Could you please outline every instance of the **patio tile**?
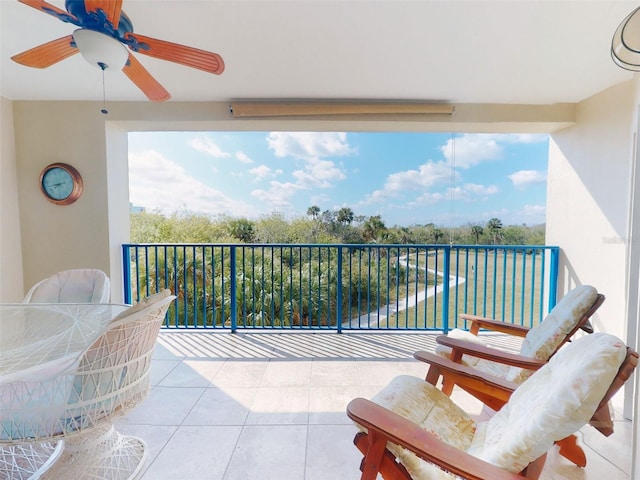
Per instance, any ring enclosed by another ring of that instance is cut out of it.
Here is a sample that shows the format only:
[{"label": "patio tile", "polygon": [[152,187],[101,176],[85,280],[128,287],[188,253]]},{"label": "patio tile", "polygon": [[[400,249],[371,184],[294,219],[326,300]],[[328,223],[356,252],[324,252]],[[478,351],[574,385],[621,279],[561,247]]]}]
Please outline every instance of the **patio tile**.
[{"label": "patio tile", "polygon": [[309,415],[309,387],[266,387],[268,388],[259,388],[246,421],[246,425],[272,425],[295,424],[307,424]]},{"label": "patio tile", "polygon": [[355,364],[360,376],[360,381],[362,385],[374,385],[382,387],[386,386],[394,377],[401,375],[412,375],[422,378],[426,375],[427,367],[419,361],[413,359],[405,361],[376,361],[358,360]]},{"label": "patio tile", "polygon": [[581,443],[585,451],[587,459],[587,466],[583,468],[578,467],[559,455],[557,447],[553,447],[548,454],[545,466],[539,480],[629,480],[630,476],[614,465],[599,456],[598,453]]},{"label": "patio tile", "polygon": [[225,362],[218,360],[209,361],[203,360],[185,360],[175,368],[160,382],[159,386],[168,387],[206,387],[210,386],[212,380]]},{"label": "patio tile", "polygon": [[211,381],[212,385],[220,388],[233,387],[259,387],[268,364],[267,360],[255,361],[247,361],[229,360],[224,363]]},{"label": "patio tile", "polygon": [[180,425],[204,392],[205,388],[186,388],[154,387],[151,391],[146,399],[120,421],[128,424],[159,425]]},{"label": "patio tile", "polygon": [[329,387],[312,387],[310,391],[309,414],[309,424],[336,424],[334,425],[347,424],[352,425],[352,422],[346,414],[346,405],[353,399],[357,397],[365,397],[369,398],[377,392],[358,386],[343,387],[331,386]]},{"label": "patio tile", "polygon": [[582,429],[581,443],[588,446],[604,459],[629,475],[631,471],[631,450],[629,447],[629,440],[633,435],[631,422],[621,421],[614,421],[614,433],[607,438],[594,428],[590,427],[586,427]]},{"label": "patio tile", "polygon": [[298,361],[287,361],[271,360],[267,365],[260,387],[279,387],[302,386],[309,386],[311,382],[311,368],[312,362],[304,360]]},{"label": "patio tile", "polygon": [[[147,400],[116,423],[122,433],[139,436],[146,441],[149,449],[143,480],[236,480],[245,479],[354,480],[359,477],[360,454],[352,442],[356,429],[345,413],[347,402],[357,397],[371,398],[395,376],[405,374],[424,378],[427,366],[413,359],[408,352],[434,342],[426,335],[304,334],[304,341],[295,334],[252,334],[224,335],[208,333],[180,334],[173,345],[173,333],[162,333],[164,350],[153,359],[152,378],[155,384]],[[587,425],[578,435],[587,455],[588,465],[582,470],[559,456],[555,447],[550,452],[540,480],[630,480],[632,423],[618,418],[615,433],[608,439]],[[472,416],[486,418],[489,414],[477,400],[460,389],[454,389],[452,399]],[[195,353],[188,351],[193,345],[199,349]]]},{"label": "patio tile", "polygon": [[187,479],[193,480],[204,479],[222,479],[225,471],[242,430],[241,426],[180,426],[161,452],[150,465],[141,479],[146,480],[154,480]]},{"label": "patio tile", "polygon": [[245,426],[242,430],[232,455],[226,472],[222,478],[211,475],[200,477],[209,479],[220,478],[224,480],[239,480],[258,479],[265,480],[304,479],[305,469],[307,425],[277,425],[267,428],[256,426]]},{"label": "patio tile", "polygon": [[310,380],[312,386],[351,386],[360,384],[360,376],[357,370],[351,362],[336,362],[320,360],[314,360],[311,365],[311,375]]},{"label": "patio tile", "polygon": [[174,426],[140,425],[131,425],[119,422],[115,426],[116,430],[125,435],[131,435],[141,438],[145,442],[147,449],[147,457],[142,473],[149,468],[151,464],[164,448],[170,439],[176,431],[178,427]]},{"label": "patio tile", "polygon": [[244,425],[257,392],[257,388],[208,388],[202,395],[184,421],[184,425]]},{"label": "patio tile", "polygon": [[361,460],[361,454],[353,444],[353,438],[357,431],[355,425],[309,425],[307,445],[307,455],[304,480],[355,480],[359,478],[359,467]]},{"label": "patio tile", "polygon": [[152,386],[156,386],[174,369],[182,363],[180,360],[170,359],[153,359],[150,370],[150,381]]}]

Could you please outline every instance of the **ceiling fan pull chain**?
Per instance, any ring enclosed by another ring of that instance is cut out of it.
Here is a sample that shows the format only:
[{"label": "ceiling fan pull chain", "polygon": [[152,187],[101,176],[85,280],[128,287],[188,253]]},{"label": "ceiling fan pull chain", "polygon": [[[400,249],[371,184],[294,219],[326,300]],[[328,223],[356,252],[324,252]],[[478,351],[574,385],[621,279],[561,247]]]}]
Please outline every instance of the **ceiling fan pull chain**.
[{"label": "ceiling fan pull chain", "polygon": [[102,76],[103,98],[103,108],[101,109],[101,113],[107,115],[108,111],[106,107],[106,98],[105,77],[105,71],[107,67],[107,65],[101,62],[98,62],[98,66],[99,66],[102,72]]}]

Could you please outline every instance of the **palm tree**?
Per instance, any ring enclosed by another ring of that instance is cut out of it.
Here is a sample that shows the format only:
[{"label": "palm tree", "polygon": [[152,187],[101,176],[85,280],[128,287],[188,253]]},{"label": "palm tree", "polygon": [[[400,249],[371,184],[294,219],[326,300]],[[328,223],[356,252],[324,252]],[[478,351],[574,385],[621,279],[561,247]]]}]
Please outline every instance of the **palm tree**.
[{"label": "palm tree", "polygon": [[314,220],[317,219],[317,218],[320,213],[320,207],[316,205],[311,205],[307,210],[307,215],[313,218]]},{"label": "palm tree", "polygon": [[244,218],[240,218],[230,222],[230,231],[231,235],[239,240],[244,243],[250,243],[254,241],[254,237],[255,233],[254,228],[254,224],[249,220]]},{"label": "palm tree", "polygon": [[351,224],[354,218],[354,214],[351,208],[347,207],[343,207],[338,211],[337,215],[337,219],[338,223],[345,224]]},{"label": "palm tree", "polygon": [[378,242],[382,233],[386,231],[387,228],[382,220],[380,215],[376,215],[371,217],[365,222],[363,230],[363,236],[366,240]]},{"label": "palm tree", "polygon": [[500,230],[502,229],[502,223],[499,219],[495,218],[493,218],[488,221],[487,227],[493,238],[493,244],[496,245]]},{"label": "palm tree", "polygon": [[477,243],[478,245],[480,236],[484,233],[482,226],[478,225],[473,225],[471,228],[471,232],[473,236],[474,236],[476,240],[476,245]]},{"label": "palm tree", "polygon": [[434,239],[434,243],[437,244],[438,244],[440,240],[444,237],[444,232],[438,228],[434,228],[432,231],[432,235]]}]

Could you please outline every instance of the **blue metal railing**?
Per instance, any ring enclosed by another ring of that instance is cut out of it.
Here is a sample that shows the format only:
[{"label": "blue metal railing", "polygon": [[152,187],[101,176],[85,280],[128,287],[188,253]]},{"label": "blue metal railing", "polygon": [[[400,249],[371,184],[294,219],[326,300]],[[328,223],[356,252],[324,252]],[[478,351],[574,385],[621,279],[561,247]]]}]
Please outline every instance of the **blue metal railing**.
[{"label": "blue metal railing", "polygon": [[123,250],[124,297],[127,304],[168,287],[177,297],[166,317],[165,328],[246,329],[250,328],[283,329],[358,330],[437,330],[446,332],[453,328],[467,328],[458,315],[464,312],[487,316],[511,323],[532,326],[540,322],[556,302],[559,247],[545,246],[393,245],[349,244],[124,244]]}]

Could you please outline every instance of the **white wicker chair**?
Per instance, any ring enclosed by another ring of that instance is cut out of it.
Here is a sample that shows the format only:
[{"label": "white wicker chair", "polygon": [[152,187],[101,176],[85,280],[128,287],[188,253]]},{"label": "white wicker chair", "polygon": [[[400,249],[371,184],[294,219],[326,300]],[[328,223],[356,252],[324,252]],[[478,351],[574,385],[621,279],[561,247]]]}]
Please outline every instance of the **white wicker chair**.
[{"label": "white wicker chair", "polygon": [[58,369],[52,376],[25,388],[25,381],[0,381],[3,417],[0,421],[0,445],[7,446],[34,444],[64,440],[64,449],[58,460],[36,472],[44,479],[133,479],[140,472],[146,456],[145,445],[141,439],[120,435],[113,427],[114,420],[125,414],[147,396],[150,387],[149,368],[158,333],[168,308],[175,297],[166,290],[142,301],[124,311],[112,320],[100,336],[73,363],[72,368]]},{"label": "white wicker chair", "polygon": [[[23,303],[107,303],[110,298],[110,279],[103,271],[96,269],[72,269],[59,272],[40,281],[31,288],[23,299]],[[46,442],[39,444],[33,443],[0,448],[0,472],[11,472],[11,478],[17,480],[32,478],[38,478],[60,455],[64,446],[64,440],[56,443]]]},{"label": "white wicker chair", "polygon": [[110,298],[110,279],[103,271],[96,269],[73,269],[59,272],[39,282],[31,288],[24,298],[22,303],[108,303]]}]

